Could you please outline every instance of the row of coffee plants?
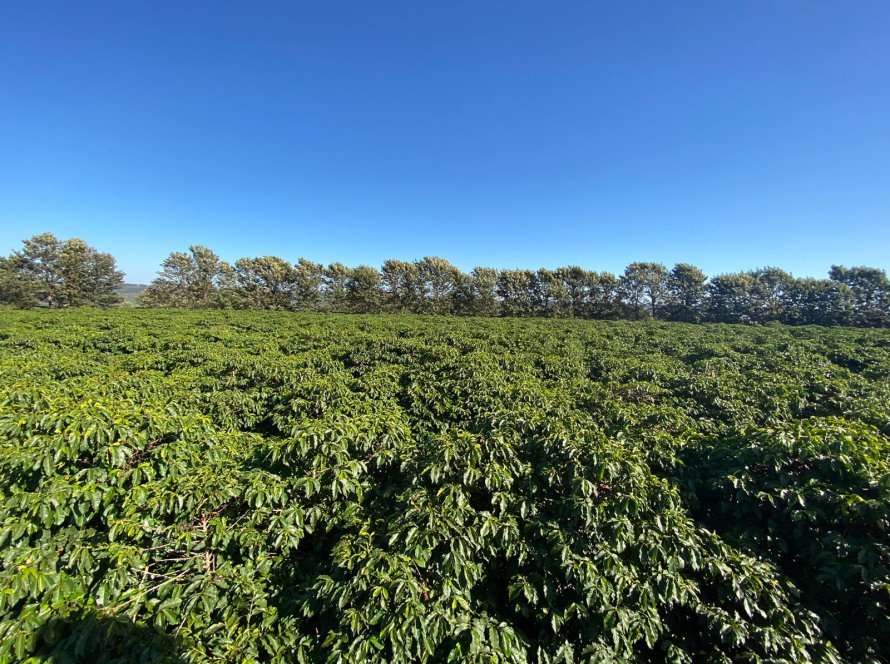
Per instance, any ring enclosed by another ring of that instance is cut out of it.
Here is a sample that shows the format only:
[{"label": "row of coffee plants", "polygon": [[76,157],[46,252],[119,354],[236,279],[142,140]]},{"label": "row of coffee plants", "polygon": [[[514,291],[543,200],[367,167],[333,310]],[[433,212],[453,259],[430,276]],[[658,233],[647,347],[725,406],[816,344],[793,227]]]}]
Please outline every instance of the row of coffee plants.
[{"label": "row of coffee plants", "polygon": [[890,654],[890,332],[873,330],[608,322],[341,316],[265,312],[81,311],[4,312],[0,327],[0,661],[408,662],[421,661],[552,662],[881,662]]}]

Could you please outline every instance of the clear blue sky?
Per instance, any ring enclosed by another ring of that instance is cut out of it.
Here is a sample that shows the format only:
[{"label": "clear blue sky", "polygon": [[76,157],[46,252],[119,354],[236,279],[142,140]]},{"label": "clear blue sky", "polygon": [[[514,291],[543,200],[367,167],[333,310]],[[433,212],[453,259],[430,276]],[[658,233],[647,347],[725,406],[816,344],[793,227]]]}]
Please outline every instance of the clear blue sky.
[{"label": "clear blue sky", "polygon": [[387,257],[411,259],[440,254],[459,266],[554,267],[570,263],[618,272],[631,260],[696,263],[711,274],[776,264],[801,275],[824,276],[831,262],[890,268],[890,7],[888,0],[822,0],[497,2],[64,1],[3,2],[0,13],[0,252],[7,253],[32,234],[48,230],[62,237],[77,236],[115,255],[131,281],[147,282],[168,253],[200,242],[228,258],[266,254],[378,265]]}]

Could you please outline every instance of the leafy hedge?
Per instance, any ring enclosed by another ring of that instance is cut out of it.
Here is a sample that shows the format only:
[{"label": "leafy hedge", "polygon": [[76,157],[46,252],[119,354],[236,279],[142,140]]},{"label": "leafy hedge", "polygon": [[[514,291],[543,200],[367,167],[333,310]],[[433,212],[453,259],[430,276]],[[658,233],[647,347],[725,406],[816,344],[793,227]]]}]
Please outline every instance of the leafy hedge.
[{"label": "leafy hedge", "polygon": [[675,661],[890,661],[890,335],[887,331],[647,323],[324,316],[244,312],[4,312],[0,327],[0,661],[354,661]]}]

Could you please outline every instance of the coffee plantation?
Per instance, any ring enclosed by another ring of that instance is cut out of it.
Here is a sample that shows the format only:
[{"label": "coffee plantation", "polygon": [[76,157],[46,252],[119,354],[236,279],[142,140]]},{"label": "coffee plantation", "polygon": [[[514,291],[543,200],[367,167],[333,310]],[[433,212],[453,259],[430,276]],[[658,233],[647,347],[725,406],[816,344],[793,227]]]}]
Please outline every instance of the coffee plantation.
[{"label": "coffee plantation", "polygon": [[890,650],[890,330],[872,329],[682,324],[651,321],[588,321],[333,315],[237,311],[89,310],[5,312],[0,310],[0,662],[190,661],[275,662],[887,662]]}]

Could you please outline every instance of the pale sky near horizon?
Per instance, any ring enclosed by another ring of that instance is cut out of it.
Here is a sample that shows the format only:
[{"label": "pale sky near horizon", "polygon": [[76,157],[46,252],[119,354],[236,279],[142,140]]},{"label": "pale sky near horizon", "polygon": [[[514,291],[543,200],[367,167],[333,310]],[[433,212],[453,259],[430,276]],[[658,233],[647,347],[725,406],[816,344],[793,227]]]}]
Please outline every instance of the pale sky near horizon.
[{"label": "pale sky near horizon", "polygon": [[538,268],[574,264],[618,273],[630,261],[692,262],[711,274],[775,265],[801,276],[824,276],[832,263],[890,268],[890,7],[887,0],[751,2],[357,2],[50,2],[7,2],[0,9],[0,254],[18,248],[22,239],[43,231],[80,238],[115,255],[129,282],[148,282],[165,255],[193,244],[208,245],[227,259],[266,254],[379,266],[384,259],[441,255],[465,270],[477,265]]}]

